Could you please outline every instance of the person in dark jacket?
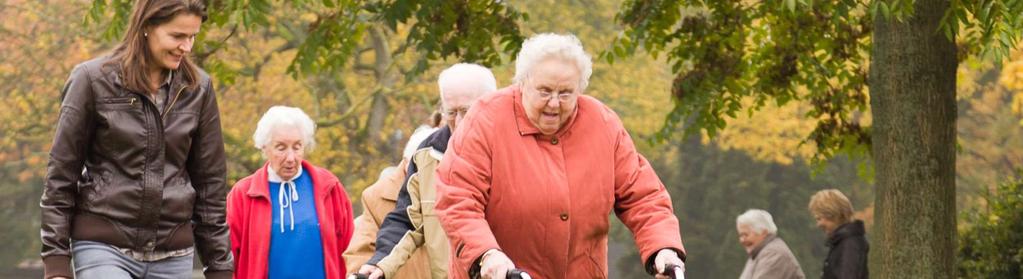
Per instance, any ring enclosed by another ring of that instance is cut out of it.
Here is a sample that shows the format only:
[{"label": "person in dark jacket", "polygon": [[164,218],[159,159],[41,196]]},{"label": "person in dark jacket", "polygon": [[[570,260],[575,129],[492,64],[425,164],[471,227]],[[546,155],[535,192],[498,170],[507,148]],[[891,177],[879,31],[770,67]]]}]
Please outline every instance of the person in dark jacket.
[{"label": "person in dark jacket", "polygon": [[226,165],[219,113],[210,77],[190,61],[189,54],[206,16],[205,6],[201,0],[140,0],[135,3],[124,37],[111,54],[76,65],[62,90],[61,108],[50,152],[41,200],[41,252],[45,278],[186,278],[191,276],[194,252],[199,254],[207,278],[231,278],[233,266],[228,229],[225,221]]},{"label": "person in dark jacket", "polygon": [[430,274],[423,274],[431,278],[449,278],[447,273],[449,253],[449,243],[446,235],[441,227],[433,208],[437,198],[434,183],[434,174],[437,166],[447,150],[448,141],[469,109],[478,98],[497,90],[496,79],[490,70],[480,65],[464,63],[458,63],[439,73],[438,82],[441,99],[441,107],[445,126],[437,130],[424,140],[413,154],[408,164],[405,180],[399,191],[395,207],[384,219],[377,234],[376,249],[373,255],[360,269],[358,273],[368,275],[369,279],[388,278],[397,278],[396,273],[408,260],[417,251],[421,248],[425,249],[429,260]]},{"label": "person in dark jacket", "polygon": [[863,222],[852,218],[853,208],[848,198],[839,191],[834,189],[826,189],[818,192],[812,196],[809,205],[809,209],[815,220],[818,227],[826,233],[828,239],[827,244],[829,251],[824,263],[821,277],[825,279],[863,279],[868,278],[867,256],[869,245],[865,235],[865,230]]}]

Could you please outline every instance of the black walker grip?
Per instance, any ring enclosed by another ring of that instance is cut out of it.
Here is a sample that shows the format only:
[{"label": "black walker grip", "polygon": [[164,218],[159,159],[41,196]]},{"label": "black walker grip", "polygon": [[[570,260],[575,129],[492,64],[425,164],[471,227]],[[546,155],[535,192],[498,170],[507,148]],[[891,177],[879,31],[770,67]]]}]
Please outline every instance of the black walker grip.
[{"label": "black walker grip", "polygon": [[526,272],[522,270],[516,269],[512,269],[507,272],[506,279],[531,279],[530,275]]},{"label": "black walker grip", "polygon": [[684,273],[679,265],[673,264],[667,264],[665,267],[664,271],[662,274],[674,279],[683,279],[685,278],[683,273]]},{"label": "black walker grip", "polygon": [[368,275],[359,273],[353,273],[349,275],[347,279],[368,279],[369,277]]}]

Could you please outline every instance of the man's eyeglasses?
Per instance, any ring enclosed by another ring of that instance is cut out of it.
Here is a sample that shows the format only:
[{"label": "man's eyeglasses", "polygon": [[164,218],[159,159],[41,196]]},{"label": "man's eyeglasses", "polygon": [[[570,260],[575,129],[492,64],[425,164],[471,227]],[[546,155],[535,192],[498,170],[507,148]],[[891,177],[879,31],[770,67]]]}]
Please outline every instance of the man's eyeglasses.
[{"label": "man's eyeglasses", "polygon": [[459,115],[463,117],[468,113],[469,107],[461,107],[463,108],[448,109],[444,109],[442,110],[442,114],[446,117],[452,119]]}]

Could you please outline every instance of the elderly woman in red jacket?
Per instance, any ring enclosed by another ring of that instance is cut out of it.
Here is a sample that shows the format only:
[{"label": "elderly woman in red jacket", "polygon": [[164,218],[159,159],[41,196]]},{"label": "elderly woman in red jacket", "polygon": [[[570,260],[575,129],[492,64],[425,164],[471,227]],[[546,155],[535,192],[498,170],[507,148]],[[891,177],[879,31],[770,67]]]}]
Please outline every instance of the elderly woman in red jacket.
[{"label": "elderly woman in red jacket", "polygon": [[254,136],[255,146],[261,150],[268,163],[251,175],[244,178],[235,184],[227,199],[227,214],[231,237],[231,244],[236,264],[235,278],[342,278],[346,272],[342,254],[349,244],[353,231],[353,217],[350,203],[343,186],[337,178],[327,170],[313,165],[303,159],[303,155],[314,147],[314,122],[299,108],[276,106],[269,109],[258,123]]},{"label": "elderly woman in red jacket", "polygon": [[509,268],[523,269],[535,278],[607,278],[608,215],[613,211],[633,233],[646,271],[661,277],[668,264],[682,266],[685,252],[668,192],[645,158],[639,154],[617,115],[597,99],[583,94],[592,71],[590,58],[577,38],[571,35],[539,34],[524,42],[517,58],[514,85],[478,99],[471,107],[460,129],[454,133],[437,173],[437,190],[439,198],[436,209],[451,246],[449,277],[464,278],[478,274],[484,278],[503,278]]}]

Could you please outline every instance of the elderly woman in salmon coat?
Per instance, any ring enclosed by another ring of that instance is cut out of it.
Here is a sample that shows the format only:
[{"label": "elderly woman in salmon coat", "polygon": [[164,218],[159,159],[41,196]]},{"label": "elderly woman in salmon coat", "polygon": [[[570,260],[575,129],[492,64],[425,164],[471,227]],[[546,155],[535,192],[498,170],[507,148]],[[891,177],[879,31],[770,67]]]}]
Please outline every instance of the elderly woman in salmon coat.
[{"label": "elderly woman in salmon coat", "polygon": [[437,171],[438,214],[451,246],[449,274],[450,278],[504,278],[509,269],[522,269],[535,278],[608,278],[607,263],[609,216],[613,211],[633,233],[643,266],[652,275],[662,278],[666,267],[672,265],[684,267],[685,251],[668,192],[645,158],[637,152],[632,140],[615,112],[593,97],[583,94],[592,70],[590,57],[583,49],[579,40],[574,35],[540,34],[525,41],[517,58],[514,85],[480,98],[473,104],[464,121],[467,128],[456,131]]}]

